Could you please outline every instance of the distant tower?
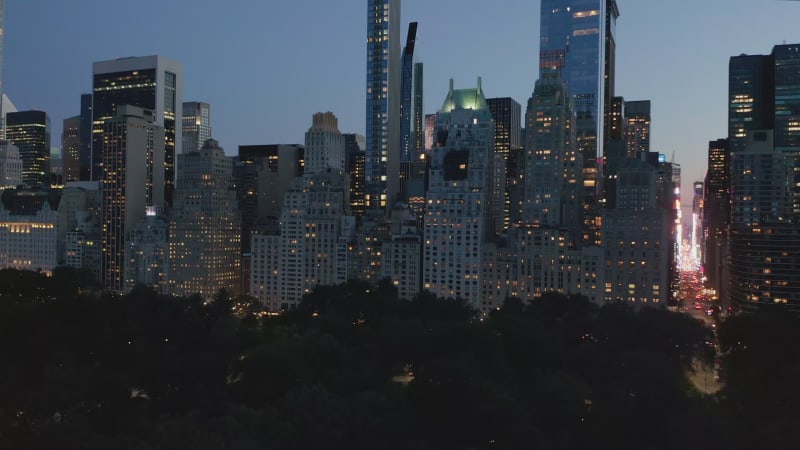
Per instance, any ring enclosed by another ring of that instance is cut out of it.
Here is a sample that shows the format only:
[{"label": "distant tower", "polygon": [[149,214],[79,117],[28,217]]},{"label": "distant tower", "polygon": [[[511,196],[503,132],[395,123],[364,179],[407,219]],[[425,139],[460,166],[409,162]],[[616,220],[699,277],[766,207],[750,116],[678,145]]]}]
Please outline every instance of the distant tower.
[{"label": "distant tower", "polygon": [[171,279],[174,286],[173,293],[180,296],[199,294],[205,299],[210,299],[221,289],[225,289],[231,294],[239,292],[240,242],[240,213],[237,206],[236,193],[233,181],[233,162],[215,140],[209,138],[200,150],[178,155],[178,181],[174,204],[170,214],[170,263]]},{"label": "distant tower", "polygon": [[30,186],[50,186],[50,117],[43,111],[21,111],[7,114],[7,139],[19,148],[19,152],[23,162],[23,182]]},{"label": "distant tower", "polygon": [[358,218],[364,216],[366,206],[365,199],[365,180],[364,175],[365,165],[364,136],[353,134],[343,134],[345,145],[345,158],[346,162],[345,171],[349,176],[350,182],[350,210],[352,215]]},{"label": "distant tower", "polygon": [[417,157],[425,151],[425,129],[423,105],[424,98],[424,68],[423,63],[414,63],[413,88],[413,96],[412,115],[414,143],[413,148]]},{"label": "distant tower", "polygon": [[494,138],[495,126],[478,78],[478,88],[455,90],[451,79],[449,91],[438,117],[436,128],[436,141],[431,153],[430,179],[424,223],[423,287],[438,296],[448,298],[462,298],[475,309],[481,309],[482,287],[482,254],[486,240],[493,236],[492,197]]},{"label": "distant tower", "polygon": [[202,102],[184,102],[182,106],[183,116],[183,125],[182,130],[183,136],[182,149],[182,153],[187,153],[200,150],[208,139],[212,138],[210,104]]},{"label": "distant tower", "polygon": [[79,175],[79,181],[91,181],[92,159],[92,126],[93,116],[92,112],[93,106],[93,98],[92,94],[81,94],[80,127],[79,133],[80,139],[79,162],[80,160]]},{"label": "distant tower", "polygon": [[182,67],[180,63],[160,56],[148,56],[144,57],[131,57],[93,63],[93,157],[92,180],[103,180],[103,152],[102,129],[104,121],[115,117],[120,106],[131,105],[155,112],[155,122],[164,128],[165,133],[163,170],[164,186],[163,193],[165,202],[170,205],[175,183],[175,159],[176,149],[182,149]]},{"label": "distant tower", "polygon": [[332,112],[314,113],[312,125],[305,134],[305,165],[304,172],[308,174],[319,173],[332,169],[336,171],[345,171],[345,143],[342,135],[338,128],[338,120]]},{"label": "distant tower", "polygon": [[400,33],[400,0],[368,0],[367,21],[367,72],[366,103],[366,150],[365,175],[368,207],[372,209],[385,209],[393,203],[399,192],[399,177],[395,176],[399,172],[400,152],[401,68]]},{"label": "distant tower", "polygon": [[63,180],[66,182],[80,180],[80,150],[81,138],[80,134],[81,126],[81,116],[74,116],[63,121],[62,136],[61,141],[63,172]]},{"label": "distant tower", "polygon": [[104,175],[102,182],[102,270],[104,287],[110,292],[122,292],[124,288],[125,257],[125,245],[128,234],[139,220],[145,217],[147,208],[161,208],[164,204],[164,170],[157,170],[164,166],[164,129],[157,123],[154,112],[128,105],[121,105],[116,110],[116,117],[104,121],[101,135]]},{"label": "distant tower", "polygon": [[413,111],[412,107],[414,98],[414,52],[418,22],[411,22],[408,28],[406,44],[403,50],[402,63],[402,80],[401,93],[402,99],[400,115],[401,121],[401,133],[400,162],[410,162],[415,152],[413,147],[415,143],[412,137],[412,119]]}]

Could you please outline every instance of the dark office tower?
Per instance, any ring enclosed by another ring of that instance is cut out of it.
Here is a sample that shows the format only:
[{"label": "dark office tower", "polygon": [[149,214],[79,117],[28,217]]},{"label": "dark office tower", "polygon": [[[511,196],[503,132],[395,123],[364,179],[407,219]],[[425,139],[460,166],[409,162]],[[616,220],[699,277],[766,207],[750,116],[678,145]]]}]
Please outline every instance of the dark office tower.
[{"label": "dark office tower", "polygon": [[125,242],[137,222],[163,206],[164,171],[156,169],[164,166],[164,128],[156,122],[155,112],[128,105],[120,105],[116,110],[116,116],[104,121],[100,137],[101,147],[93,147],[102,151],[104,174],[101,184],[102,188],[102,269],[104,288],[111,292],[121,293],[125,286]]},{"label": "dark office tower", "polygon": [[774,59],[775,82],[774,131],[774,145],[776,150],[782,154],[786,161],[786,184],[790,187],[783,213],[795,223],[800,223],[800,44],[778,45],[773,48],[772,55]]},{"label": "dark office tower", "polygon": [[345,172],[349,174],[350,211],[353,216],[360,218],[364,215],[366,206],[365,199],[365,192],[364,165],[365,161],[364,142],[364,137],[356,134],[343,134],[345,145]]},{"label": "dark office tower", "polygon": [[508,229],[510,222],[510,209],[512,180],[509,174],[509,161],[513,152],[522,147],[520,137],[521,123],[521,105],[509,96],[504,98],[489,98],[487,102],[495,124],[495,155],[493,185],[494,191],[494,202],[495,210],[493,214],[496,220],[495,229],[498,233]]},{"label": "dark office tower", "polygon": [[401,121],[401,145],[400,162],[411,162],[413,153],[412,148],[413,143],[412,136],[412,102],[414,95],[413,88],[414,62],[413,64],[415,42],[418,22],[412,22],[409,24],[406,44],[403,51],[402,64],[402,84],[401,95],[402,99],[400,115]]},{"label": "dark office tower", "polygon": [[132,57],[93,63],[93,157],[92,180],[103,180],[102,153],[102,128],[105,121],[115,116],[118,108],[123,105],[131,105],[155,112],[155,121],[164,128],[165,133],[164,160],[164,200],[170,205],[175,182],[175,157],[176,149],[182,149],[182,67],[180,63],[158,56]]},{"label": "dark office tower", "polygon": [[413,100],[412,113],[414,145],[415,155],[414,159],[417,159],[425,150],[425,128],[423,107],[424,95],[424,68],[423,63],[414,63],[413,88]]},{"label": "dark office tower", "polygon": [[566,83],[558,77],[557,73],[551,72],[536,82],[534,93],[528,102],[526,114],[526,148],[524,183],[524,201],[522,222],[539,227],[568,229],[573,243],[577,242],[582,225],[581,155],[575,148],[575,114],[571,98],[568,94]]},{"label": "dark office tower", "polygon": [[31,110],[8,113],[6,117],[7,139],[19,148],[19,153],[23,163],[23,182],[30,186],[50,186],[50,118],[45,112]]},{"label": "dark office tower", "polygon": [[395,174],[399,173],[400,151],[401,69],[400,34],[400,0],[368,0],[367,25],[366,150],[365,176],[368,207],[372,209],[385,209],[393,203],[399,191],[399,179]]},{"label": "dark office tower", "polygon": [[93,117],[92,113],[93,103],[93,98],[92,94],[81,94],[80,124],[80,142],[79,159],[80,161],[79,176],[80,181],[87,181],[91,180],[92,161],[92,123]]},{"label": "dark office tower", "polygon": [[650,147],[651,103],[648,99],[640,101],[628,101],[624,103],[625,133],[625,138],[627,146],[627,158],[640,159],[642,154],[649,152]]},{"label": "dark office tower", "polygon": [[235,170],[238,206],[241,213],[241,246],[242,254],[250,253],[252,235],[257,234],[264,224],[280,216],[286,192],[291,188],[295,178],[303,175],[304,155],[304,146],[299,144],[279,145],[244,145],[238,147],[238,166]]},{"label": "dark office tower", "polygon": [[756,55],[741,55],[730,58],[729,65],[728,137],[730,151],[734,152],[743,149],[747,142],[747,135],[749,131],[773,129],[774,125],[774,73],[772,56]]},{"label": "dark office tower", "polygon": [[80,134],[81,116],[74,116],[63,121],[62,138],[61,138],[63,181],[79,181],[80,165],[80,147],[81,139]]},{"label": "dark office tower", "polygon": [[182,124],[183,122],[182,132],[183,136],[182,147],[182,153],[187,153],[202,149],[206,141],[212,138],[210,118],[210,104],[202,102],[184,102],[182,106],[183,116]]},{"label": "dark office tower", "polygon": [[541,9],[539,78],[543,78],[545,74],[556,71],[566,83],[569,94],[573,98],[577,119],[576,126],[577,146],[583,157],[586,202],[593,205],[597,191],[597,161],[603,142],[605,106],[607,88],[613,91],[615,41],[613,36],[616,19],[619,14],[615,0],[542,0]]},{"label": "dark office tower", "polygon": [[[4,0],[0,0],[0,98],[1,100],[3,91],[2,87],[2,62],[3,58],[4,22]],[[2,103],[0,100],[0,118],[2,118],[7,111],[2,111]]]}]

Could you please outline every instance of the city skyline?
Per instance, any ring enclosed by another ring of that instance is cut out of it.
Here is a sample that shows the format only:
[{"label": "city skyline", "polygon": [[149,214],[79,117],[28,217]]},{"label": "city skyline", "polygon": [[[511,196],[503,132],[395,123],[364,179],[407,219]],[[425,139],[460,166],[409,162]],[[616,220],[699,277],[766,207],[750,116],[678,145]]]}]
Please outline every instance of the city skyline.
[{"label": "city skyline", "polygon": [[[62,120],[80,113],[80,95],[91,91],[91,63],[121,57],[157,54],[182,62],[185,74],[184,101],[207,101],[215,109],[214,136],[228,151],[246,143],[301,143],[310,113],[331,110],[339,119],[342,132],[365,133],[363,60],[366,52],[364,2],[335,3],[315,2],[311,15],[307,5],[266,5],[249,1],[236,10],[211,2],[175,2],[165,5],[148,0],[133,5],[99,4],[90,0],[80,2],[85,8],[35,0],[6,4],[4,88],[20,110],[41,109],[53,119],[53,135],[60,136]],[[616,93],[628,100],[652,100],[652,148],[683,166],[684,205],[690,200],[692,182],[704,179],[707,142],[727,135],[727,63],[730,55],[768,53],[773,45],[800,40],[791,21],[799,7],[796,3],[710,0],[700,4],[684,1],[661,4],[619,0],[620,16],[617,25]],[[511,97],[522,104],[531,94],[538,75],[539,3],[512,0],[493,3],[491,9],[475,2],[449,0],[428,4],[419,0],[404,0],[402,10],[403,41],[407,22],[419,21],[417,60],[426,63],[425,114],[435,113],[452,77],[461,86],[481,75],[487,97]],[[191,24],[214,23],[207,33],[185,31]],[[157,6],[162,13],[152,18],[147,13]],[[473,33],[476,39],[458,39],[458,35]],[[98,35],[121,36],[117,39],[95,39]],[[706,11],[714,11],[714,20],[708,20]],[[146,24],[148,33],[135,32]],[[749,28],[759,33],[742,33]]]}]

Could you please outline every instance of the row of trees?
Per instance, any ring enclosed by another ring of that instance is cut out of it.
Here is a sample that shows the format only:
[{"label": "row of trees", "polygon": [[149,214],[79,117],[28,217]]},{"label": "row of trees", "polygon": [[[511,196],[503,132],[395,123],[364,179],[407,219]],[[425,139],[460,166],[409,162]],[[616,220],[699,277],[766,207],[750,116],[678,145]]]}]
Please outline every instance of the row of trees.
[{"label": "row of trees", "polygon": [[547,295],[527,305],[512,299],[497,313],[482,319],[458,301],[443,301],[424,293],[412,302],[400,301],[391,285],[372,286],[358,282],[315,289],[297,310],[279,317],[261,316],[248,302],[221,295],[208,305],[198,298],[174,299],[143,289],[113,300],[86,294],[76,273],[57,272],[51,279],[31,272],[0,271],[0,448],[161,449],[510,449],[527,448],[562,449],[795,448],[800,433],[797,429],[800,394],[792,382],[800,369],[795,319],[781,316],[740,316],[720,326],[719,338],[726,355],[726,388],[715,398],[698,394],[685,376],[695,359],[711,360],[710,334],[702,324],[683,315],[654,309],[635,311],[623,305],[594,306],[583,298]]}]

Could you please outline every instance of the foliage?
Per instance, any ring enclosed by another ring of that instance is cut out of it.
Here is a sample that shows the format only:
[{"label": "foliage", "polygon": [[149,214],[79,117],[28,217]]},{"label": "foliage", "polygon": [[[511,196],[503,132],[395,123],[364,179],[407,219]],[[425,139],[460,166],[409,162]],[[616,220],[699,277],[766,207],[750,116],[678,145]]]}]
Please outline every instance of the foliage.
[{"label": "foliage", "polygon": [[[759,420],[760,414],[797,420],[795,391],[770,415],[769,404],[777,398],[757,399],[752,387],[759,376],[797,373],[797,350],[764,350],[776,338],[797,339],[790,319],[752,323],[743,318],[722,325],[720,340],[727,352],[728,385],[721,403],[695,393],[685,374],[693,358],[706,358],[708,331],[687,316],[656,310],[635,311],[623,305],[595,306],[582,297],[549,295],[528,304],[512,299],[490,317],[479,317],[461,301],[438,299],[425,291],[411,302],[398,300],[395,288],[385,281],[376,287],[360,282],[315,289],[297,309],[278,317],[261,317],[251,299],[220,294],[207,305],[198,297],[171,298],[140,288],[121,298],[100,298],[82,294],[81,287],[28,272],[0,271],[0,396],[0,448],[161,449],[448,449],[587,448],[642,449],[715,448],[736,448],[752,426],[763,434],[773,432],[774,449],[797,435],[785,422]],[[767,366],[767,358],[787,358],[774,372],[747,372],[753,363]],[[768,324],[774,334],[757,337]],[[789,380],[775,389],[790,389]]]}]

